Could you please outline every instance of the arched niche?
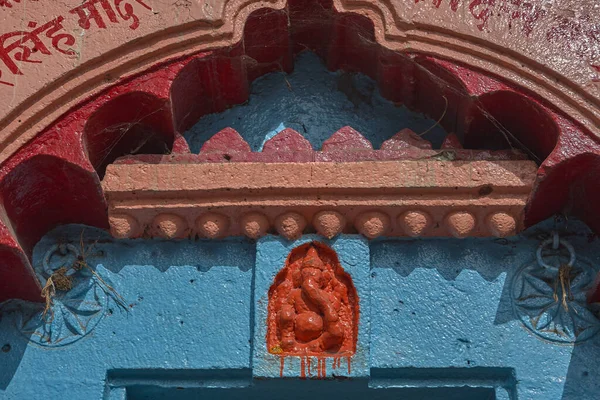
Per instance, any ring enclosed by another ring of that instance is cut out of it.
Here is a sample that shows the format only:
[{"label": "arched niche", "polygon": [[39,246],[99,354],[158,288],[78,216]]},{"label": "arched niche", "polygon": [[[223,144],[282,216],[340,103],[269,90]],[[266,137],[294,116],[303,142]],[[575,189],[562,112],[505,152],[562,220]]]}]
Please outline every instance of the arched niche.
[{"label": "arched niche", "polygon": [[337,357],[350,356],[355,353],[358,334],[359,311],[358,296],[351,277],[344,271],[334,250],[319,242],[311,242],[293,249],[287,258],[285,265],[277,275],[269,291],[267,345],[269,352],[283,356],[306,356]]},{"label": "arched niche", "polygon": [[559,130],[551,115],[544,110],[534,101],[516,92],[504,90],[500,90],[482,95],[472,103],[468,111],[468,124],[465,135],[465,144],[467,148],[488,148],[494,150],[506,148],[513,146],[527,149],[539,162],[547,158],[552,152],[556,146]]},{"label": "arched niche", "polygon": [[161,154],[170,153],[173,146],[174,136],[168,102],[149,93],[139,92],[134,91],[115,97],[104,104],[89,117],[84,128],[84,140],[90,161],[100,177],[104,176],[106,166],[120,156],[132,154]]}]

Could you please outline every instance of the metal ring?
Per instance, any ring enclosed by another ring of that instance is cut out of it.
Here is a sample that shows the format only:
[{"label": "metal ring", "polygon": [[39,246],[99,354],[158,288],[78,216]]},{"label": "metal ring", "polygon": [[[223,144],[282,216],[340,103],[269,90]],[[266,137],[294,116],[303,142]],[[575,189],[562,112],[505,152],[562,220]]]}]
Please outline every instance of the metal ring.
[{"label": "metal ring", "polygon": [[[45,256],[43,260],[43,270],[45,274],[49,277],[54,273],[54,269],[50,265],[50,257],[56,252],[60,251],[60,245],[56,244],[47,251]],[[79,254],[77,249],[74,245],[70,244],[66,244],[67,252],[72,252],[76,258]],[[67,276],[73,275],[76,271],[72,266],[68,269]]]},{"label": "metal ring", "polygon": [[[554,238],[550,238],[541,243],[537,251],[537,259],[539,264],[544,267],[551,269],[558,269],[558,267],[547,264],[543,259],[542,255],[542,251],[544,247],[553,243],[555,239]],[[571,267],[575,264],[576,258],[575,250],[571,244],[565,240],[559,238],[559,243],[563,246],[569,251],[570,257],[569,261],[567,265]]]}]

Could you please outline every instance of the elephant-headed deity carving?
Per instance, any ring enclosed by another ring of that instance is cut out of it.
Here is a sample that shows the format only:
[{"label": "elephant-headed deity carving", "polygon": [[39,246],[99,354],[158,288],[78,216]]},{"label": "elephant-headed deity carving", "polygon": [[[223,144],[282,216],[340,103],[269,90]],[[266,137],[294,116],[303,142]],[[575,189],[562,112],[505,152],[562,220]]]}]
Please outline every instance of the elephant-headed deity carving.
[{"label": "elephant-headed deity carving", "polygon": [[286,356],[349,356],[355,353],[357,339],[359,310],[357,293],[350,275],[344,271],[334,250],[319,242],[312,242],[293,249],[287,258],[286,265],[277,275],[269,291],[267,345],[270,353]]}]

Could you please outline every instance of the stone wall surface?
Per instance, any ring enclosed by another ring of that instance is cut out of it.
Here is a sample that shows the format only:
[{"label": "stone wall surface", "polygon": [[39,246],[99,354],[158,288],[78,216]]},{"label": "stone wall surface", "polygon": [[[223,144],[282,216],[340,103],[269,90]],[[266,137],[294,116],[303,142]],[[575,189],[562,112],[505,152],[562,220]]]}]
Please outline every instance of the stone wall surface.
[{"label": "stone wall surface", "polygon": [[[240,239],[214,241],[114,240],[100,230],[87,227],[83,235],[86,261],[97,274],[86,278],[101,279],[115,291],[90,289],[81,297],[87,281],[75,279],[73,293],[56,297],[54,320],[46,332],[35,317],[44,307],[18,301],[4,302],[0,322],[0,399],[97,399],[112,400],[217,398],[222,399],[261,398],[319,399],[333,396],[346,398],[463,399],[549,400],[594,399],[600,388],[596,375],[599,364],[598,321],[589,318],[577,307],[590,277],[587,269],[596,274],[600,260],[598,239],[590,239],[584,226],[573,220],[561,236],[574,246],[577,256],[574,271],[585,276],[583,280],[572,277],[572,298],[567,299],[569,311],[560,318],[581,316],[579,322],[551,320],[534,330],[524,309],[539,313],[542,303],[516,304],[524,277],[530,280],[536,275],[526,272],[536,264],[535,252],[553,225],[547,222],[507,239],[381,239],[370,243],[357,235],[343,235],[330,241],[318,236],[308,236],[294,242],[269,235],[256,243]],[[359,295],[360,318],[357,353],[350,357],[280,357],[266,349],[265,320],[269,288],[291,249],[312,240],[321,241],[338,252],[343,269],[350,274]],[[35,247],[34,268],[43,275],[44,265],[60,265],[71,250],[61,252],[59,245],[71,245],[78,250],[83,226],[69,226],[50,233]],[[553,300],[552,283],[533,282],[539,293],[547,295],[555,310],[562,310],[561,300]]]}]

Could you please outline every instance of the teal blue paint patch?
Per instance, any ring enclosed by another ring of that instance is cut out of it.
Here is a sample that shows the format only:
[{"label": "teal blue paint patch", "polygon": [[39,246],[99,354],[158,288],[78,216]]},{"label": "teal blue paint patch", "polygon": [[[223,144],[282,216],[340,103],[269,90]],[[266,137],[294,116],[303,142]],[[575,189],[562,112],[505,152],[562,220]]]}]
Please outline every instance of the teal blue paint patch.
[{"label": "teal blue paint patch", "polygon": [[511,399],[517,399],[515,370],[511,368],[467,367],[445,368],[409,368],[372,368],[371,373],[371,379],[369,383],[370,388],[382,389],[405,388],[423,389],[434,387],[442,387],[448,389],[469,389],[463,394],[464,398],[471,399],[476,397],[474,393],[478,389],[493,392],[496,400]]},{"label": "teal blue paint patch", "polygon": [[236,106],[222,112],[205,116],[184,135],[193,153],[198,153],[204,142],[221,130],[228,127],[235,129],[250,145],[253,151],[259,151],[267,140],[286,128],[294,129],[304,136],[312,145],[315,150],[319,150],[323,142],[343,126],[351,126],[370,140],[376,150],[385,141],[404,128],[409,128],[418,133],[427,131],[435,125],[423,138],[432,142],[435,149],[440,147],[446,133],[434,120],[384,99],[380,94],[376,83],[365,75],[357,74],[348,79],[342,78],[343,71],[330,72],[315,53],[304,52],[296,57],[294,71],[290,74],[272,73],[259,78],[252,84],[249,99],[245,104]]},{"label": "teal blue paint patch", "polygon": [[[273,400],[329,400],[333,399],[356,400],[454,400],[507,400],[500,397],[494,397],[494,389],[482,387],[421,387],[391,388],[383,390],[369,388],[367,379],[339,380],[281,380],[255,380],[251,387],[237,388],[205,387],[192,388],[188,387],[170,388],[152,386],[139,382],[134,386],[124,389],[120,393],[126,393],[126,400],[196,400],[200,399],[215,400],[245,400],[250,399]],[[124,397],[116,397],[108,400],[124,400]]]}]

